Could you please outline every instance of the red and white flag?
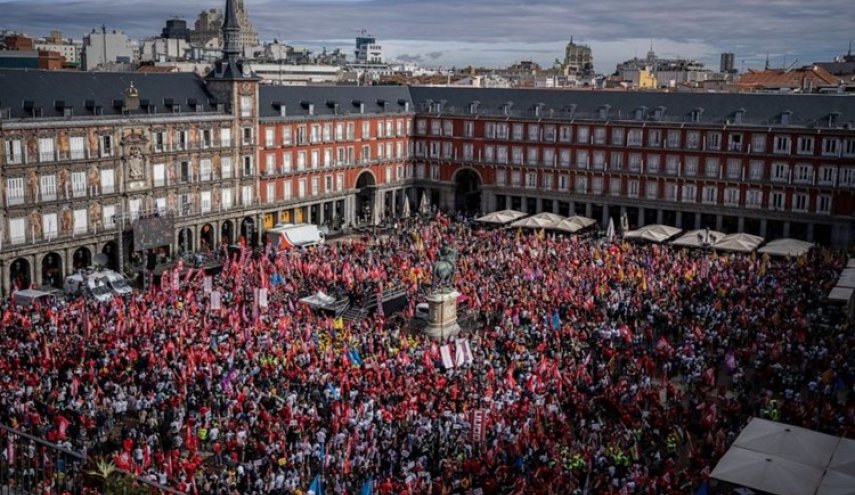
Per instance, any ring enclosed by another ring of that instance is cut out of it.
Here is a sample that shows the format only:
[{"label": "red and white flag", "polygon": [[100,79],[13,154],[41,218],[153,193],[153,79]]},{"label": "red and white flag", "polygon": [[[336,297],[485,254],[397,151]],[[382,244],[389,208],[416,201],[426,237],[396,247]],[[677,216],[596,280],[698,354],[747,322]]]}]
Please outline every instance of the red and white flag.
[{"label": "red and white flag", "polygon": [[451,356],[450,345],[446,344],[440,347],[440,352],[442,359],[443,364],[447,370],[454,367],[454,363]]}]

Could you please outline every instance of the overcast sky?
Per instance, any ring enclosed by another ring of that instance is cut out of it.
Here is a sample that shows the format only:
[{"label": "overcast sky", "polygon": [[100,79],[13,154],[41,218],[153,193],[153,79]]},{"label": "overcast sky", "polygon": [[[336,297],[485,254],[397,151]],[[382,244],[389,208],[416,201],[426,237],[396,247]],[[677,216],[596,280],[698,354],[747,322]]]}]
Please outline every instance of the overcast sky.
[{"label": "overcast sky", "polygon": [[[717,71],[720,52],[735,52],[737,68],[761,67],[768,53],[773,66],[827,61],[845,52],[850,38],[855,36],[853,0],[524,0],[244,0],[250,17],[264,40],[278,39],[315,50],[340,47],[351,53],[356,32],[364,28],[378,38],[388,58],[420,62],[433,66],[503,66],[525,59],[548,65],[556,58],[563,58],[563,49],[570,37],[592,47],[596,68],[602,72],[613,72],[616,63],[636,55],[644,56],[652,40],[657,55],[700,59]],[[127,32],[134,39],[159,34],[166,18],[177,16],[187,19],[191,27],[197,14],[204,8],[222,7],[226,0],[0,0],[0,29],[20,30],[32,36],[44,36],[52,29],[62,29],[66,35],[78,38],[100,24]]]}]

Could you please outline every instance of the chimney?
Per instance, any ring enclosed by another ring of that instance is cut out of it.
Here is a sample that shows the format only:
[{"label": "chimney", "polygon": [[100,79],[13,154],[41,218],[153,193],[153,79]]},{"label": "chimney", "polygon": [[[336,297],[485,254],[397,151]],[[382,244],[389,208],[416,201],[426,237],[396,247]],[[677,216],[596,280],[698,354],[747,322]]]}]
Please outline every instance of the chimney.
[{"label": "chimney", "polygon": [[140,101],[139,94],[138,90],[134,86],[132,80],[129,87],[125,90],[124,99],[124,104],[125,110],[129,112],[138,110],[140,106]]}]

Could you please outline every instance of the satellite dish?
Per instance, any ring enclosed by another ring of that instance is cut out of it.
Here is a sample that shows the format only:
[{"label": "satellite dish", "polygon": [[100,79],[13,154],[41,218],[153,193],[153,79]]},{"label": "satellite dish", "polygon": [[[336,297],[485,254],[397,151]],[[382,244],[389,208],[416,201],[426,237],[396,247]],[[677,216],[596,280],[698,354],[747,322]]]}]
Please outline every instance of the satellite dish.
[{"label": "satellite dish", "polygon": [[103,267],[108,265],[109,261],[109,259],[107,255],[103,253],[98,253],[100,254],[95,255],[93,259],[94,264]]}]

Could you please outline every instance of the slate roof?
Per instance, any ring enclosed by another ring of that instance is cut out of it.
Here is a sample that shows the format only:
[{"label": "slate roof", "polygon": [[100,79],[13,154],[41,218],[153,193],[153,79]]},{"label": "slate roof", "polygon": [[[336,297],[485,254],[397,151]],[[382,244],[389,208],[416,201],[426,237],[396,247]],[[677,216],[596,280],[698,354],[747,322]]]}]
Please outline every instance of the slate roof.
[{"label": "slate roof", "polygon": [[[260,90],[260,118],[281,117],[280,107],[284,105],[287,118],[306,118],[309,114],[308,104],[314,105],[314,116],[326,116],[356,114],[360,112],[359,103],[364,104],[364,114],[415,112],[415,108],[410,97],[410,91],[408,87],[395,86],[277,86],[261,85]],[[384,111],[383,101],[386,103]]]},{"label": "slate roof", "polygon": [[33,110],[41,109],[41,118],[64,117],[63,106],[73,108],[73,118],[92,117],[94,107],[100,106],[103,116],[123,116],[122,106],[116,107],[117,101],[124,101],[124,92],[132,83],[139,93],[140,109],[130,113],[143,116],[149,113],[145,103],[155,106],[158,114],[172,113],[174,105],[180,105],[181,113],[192,113],[196,111],[194,103],[202,106],[199,111],[216,113],[217,107],[213,97],[208,91],[203,80],[193,73],[151,73],[129,72],[122,73],[65,71],[21,70],[0,70],[0,109],[10,109],[12,118],[27,118],[33,116]]},{"label": "slate roof", "polygon": [[665,109],[657,119],[666,122],[691,122],[692,110],[703,109],[698,122],[718,125],[728,122],[735,124],[736,113],[743,110],[742,125],[755,125],[772,126],[781,125],[782,114],[789,111],[789,125],[811,127],[827,127],[830,116],[837,112],[835,118],[839,126],[855,121],[855,96],[843,95],[809,95],[730,93],[682,93],[532,89],[458,88],[454,87],[411,87],[410,92],[417,112],[430,111],[425,106],[426,102],[441,103],[441,113],[449,114],[470,115],[470,103],[478,101],[477,116],[504,116],[502,108],[507,102],[513,103],[507,116],[535,118],[534,107],[543,103],[540,116],[545,119],[552,117],[566,120],[571,118],[602,120],[601,110],[605,110],[605,120],[636,120],[636,111],[641,109],[647,123],[656,120],[656,109]]}]

